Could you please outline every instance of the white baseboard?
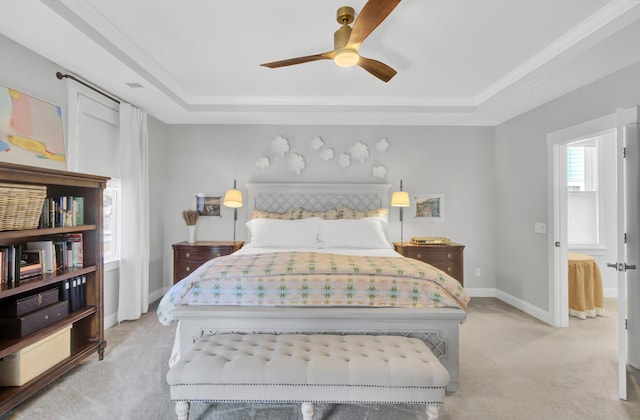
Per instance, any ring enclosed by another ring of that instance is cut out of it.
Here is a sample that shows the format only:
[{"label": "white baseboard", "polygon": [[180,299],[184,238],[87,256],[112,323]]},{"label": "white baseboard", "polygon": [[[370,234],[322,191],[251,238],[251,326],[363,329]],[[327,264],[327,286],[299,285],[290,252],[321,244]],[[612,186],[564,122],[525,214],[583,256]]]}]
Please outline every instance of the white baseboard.
[{"label": "white baseboard", "polygon": [[494,288],[465,288],[465,289],[470,297],[496,297],[497,290]]},{"label": "white baseboard", "polygon": [[150,303],[154,302],[159,299],[161,299],[164,295],[166,291],[164,288],[161,288],[149,294],[149,301]]},{"label": "white baseboard", "polygon": [[[110,314],[106,314],[104,318],[105,330],[117,324],[117,312]],[[168,287],[165,291],[165,288],[161,288],[149,294],[149,301],[150,303],[154,302],[162,297],[168,289]]]},{"label": "white baseboard", "polygon": [[549,311],[542,310],[542,309],[522,300],[511,295],[507,293],[497,290],[496,293],[496,298],[546,323],[553,325],[553,320],[551,315]]},{"label": "white baseboard", "polygon": [[105,330],[117,324],[117,312],[115,312],[104,316],[104,326]]}]

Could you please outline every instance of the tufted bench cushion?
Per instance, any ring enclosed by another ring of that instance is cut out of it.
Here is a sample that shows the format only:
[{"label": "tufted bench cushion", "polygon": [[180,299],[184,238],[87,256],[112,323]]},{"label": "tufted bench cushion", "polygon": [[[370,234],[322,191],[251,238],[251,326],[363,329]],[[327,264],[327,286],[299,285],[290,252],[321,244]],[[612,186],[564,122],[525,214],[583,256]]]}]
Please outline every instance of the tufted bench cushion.
[{"label": "tufted bench cushion", "polygon": [[[172,401],[260,402],[326,402],[330,403],[419,404],[436,407],[443,403],[446,387],[449,382],[449,374],[423,342],[418,339],[397,336],[333,335],[220,334],[200,338],[191,349],[167,374]],[[185,407],[177,404],[176,411],[184,411]],[[430,415],[437,414],[432,408]]]}]

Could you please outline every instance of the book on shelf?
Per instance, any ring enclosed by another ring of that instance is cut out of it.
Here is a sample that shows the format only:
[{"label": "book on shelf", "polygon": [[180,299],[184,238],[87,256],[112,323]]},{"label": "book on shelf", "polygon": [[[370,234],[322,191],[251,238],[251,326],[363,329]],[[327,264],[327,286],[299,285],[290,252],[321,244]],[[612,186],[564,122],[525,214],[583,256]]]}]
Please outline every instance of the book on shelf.
[{"label": "book on shelf", "polygon": [[67,301],[69,312],[75,312],[85,308],[87,303],[86,292],[86,276],[77,276],[64,281],[62,285],[62,299]]},{"label": "book on shelf", "polygon": [[79,226],[84,224],[84,197],[78,196],[61,196],[57,197],[46,197],[43,204],[39,225],[40,228],[70,227]]}]

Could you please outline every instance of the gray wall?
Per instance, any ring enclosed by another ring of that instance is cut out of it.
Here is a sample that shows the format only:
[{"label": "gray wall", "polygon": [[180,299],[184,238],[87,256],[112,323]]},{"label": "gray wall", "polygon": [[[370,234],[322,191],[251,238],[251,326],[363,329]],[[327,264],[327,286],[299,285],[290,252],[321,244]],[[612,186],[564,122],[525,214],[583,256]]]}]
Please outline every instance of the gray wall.
[{"label": "gray wall", "polygon": [[548,173],[546,135],[551,132],[568,127],[602,116],[612,114],[619,107],[625,108],[640,104],[640,64],[635,64],[605,78],[497,126],[495,136],[495,177],[496,199],[495,213],[498,221],[496,232],[497,271],[496,286],[498,290],[544,310],[549,310],[548,269],[548,245],[553,239],[551,235],[540,235],[533,232],[534,222],[541,221],[546,222],[548,217],[547,180]]},{"label": "gray wall", "polygon": [[[412,194],[441,193],[445,195],[445,219],[438,222],[415,221],[411,209],[405,209],[404,239],[414,236],[446,236],[465,245],[465,286],[472,288],[494,288],[495,284],[494,157],[494,128],[480,127],[271,126],[239,126],[176,125],[167,127],[166,140],[167,172],[165,184],[165,287],[171,284],[171,243],[187,240],[186,227],[181,218],[181,210],[195,207],[195,193],[201,192],[213,196],[222,196],[236,178],[241,190],[247,182],[390,182],[396,190],[402,177],[405,189]],[[345,169],[338,167],[337,158],[324,162],[310,146],[310,141],[317,136],[322,137],[326,147],[334,148],[337,155],[348,150],[357,141],[367,144],[372,154],[363,164],[353,163]],[[198,223],[197,238],[201,240],[231,240],[233,232],[232,210],[222,207],[222,217],[202,217]],[[304,156],[307,166],[301,175],[287,173],[284,159],[273,155],[272,143],[276,136],[285,136],[289,141],[292,151]],[[390,231],[392,240],[400,240],[399,210],[392,207],[390,215]],[[246,240],[247,206],[239,210],[237,239]],[[375,178],[370,173],[373,165],[384,165],[388,171],[384,179]],[[273,165],[265,170],[258,169],[254,163],[261,156],[269,156]],[[388,139],[391,147],[384,153],[375,151],[375,143],[383,137]],[[481,268],[481,277],[475,277],[475,268]]]}]

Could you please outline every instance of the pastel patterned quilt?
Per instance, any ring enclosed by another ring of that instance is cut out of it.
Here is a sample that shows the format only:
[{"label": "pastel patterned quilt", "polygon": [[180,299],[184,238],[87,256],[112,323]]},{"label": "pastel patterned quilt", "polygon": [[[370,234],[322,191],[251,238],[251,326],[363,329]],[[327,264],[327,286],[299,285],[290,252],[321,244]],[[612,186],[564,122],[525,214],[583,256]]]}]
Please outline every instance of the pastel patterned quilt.
[{"label": "pastel patterned quilt", "polygon": [[161,301],[158,310],[158,318],[164,325],[176,321],[173,311],[178,305],[233,305],[256,306],[356,306],[379,307],[443,307],[466,308],[469,298],[460,283],[442,271],[420,261],[403,257],[377,257],[308,252],[274,252],[257,254],[233,254],[211,260],[187,277],[173,286]]}]

